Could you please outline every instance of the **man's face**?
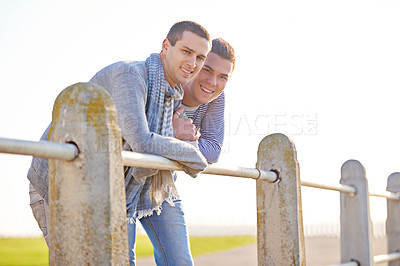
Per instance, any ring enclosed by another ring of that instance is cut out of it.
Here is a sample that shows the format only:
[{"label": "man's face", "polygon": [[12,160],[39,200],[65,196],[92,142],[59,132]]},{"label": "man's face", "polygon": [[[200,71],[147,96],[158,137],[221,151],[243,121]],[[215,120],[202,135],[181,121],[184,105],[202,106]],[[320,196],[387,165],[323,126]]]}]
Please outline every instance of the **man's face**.
[{"label": "man's face", "polygon": [[163,43],[163,49],[162,53],[165,57],[164,64],[165,77],[170,86],[175,87],[177,83],[184,84],[188,83],[199,71],[202,67],[209,52],[211,47],[210,42],[206,39],[196,34],[189,31],[183,32],[181,40],[177,41],[173,47],[166,38]]},{"label": "man's face", "polygon": [[196,106],[201,104],[205,104],[217,98],[223,91],[230,77],[233,70],[233,63],[228,60],[221,57],[215,53],[211,52],[207,57],[206,61],[203,67],[199,73],[188,85],[188,89],[185,93],[184,98],[188,97],[187,101],[184,100],[184,104],[189,104],[189,106]]}]

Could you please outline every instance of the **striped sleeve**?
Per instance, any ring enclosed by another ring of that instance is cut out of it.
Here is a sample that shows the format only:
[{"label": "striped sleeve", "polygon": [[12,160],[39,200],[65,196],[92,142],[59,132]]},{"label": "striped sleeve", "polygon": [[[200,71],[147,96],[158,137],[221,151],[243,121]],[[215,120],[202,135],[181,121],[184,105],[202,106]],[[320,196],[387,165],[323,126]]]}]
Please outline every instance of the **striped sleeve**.
[{"label": "striped sleeve", "polygon": [[208,104],[202,105],[197,109],[193,117],[194,124],[198,127],[200,127],[200,131],[201,135],[199,141],[199,148],[202,153],[209,163],[214,163],[218,161],[222,148],[224,137],[224,119],[225,97],[223,92],[220,96]]}]

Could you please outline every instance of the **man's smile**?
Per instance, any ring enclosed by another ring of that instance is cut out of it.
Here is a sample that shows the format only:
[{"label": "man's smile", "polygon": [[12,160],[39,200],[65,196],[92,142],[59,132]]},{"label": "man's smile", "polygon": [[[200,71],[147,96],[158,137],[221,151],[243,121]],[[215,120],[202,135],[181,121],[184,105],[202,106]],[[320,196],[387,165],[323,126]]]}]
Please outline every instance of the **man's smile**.
[{"label": "man's smile", "polygon": [[194,72],[194,71],[186,69],[186,68],[181,67],[181,69],[184,73],[185,74],[189,76],[190,75]]},{"label": "man's smile", "polygon": [[209,94],[211,94],[215,92],[211,90],[210,90],[207,88],[201,85],[200,86],[201,90]]}]

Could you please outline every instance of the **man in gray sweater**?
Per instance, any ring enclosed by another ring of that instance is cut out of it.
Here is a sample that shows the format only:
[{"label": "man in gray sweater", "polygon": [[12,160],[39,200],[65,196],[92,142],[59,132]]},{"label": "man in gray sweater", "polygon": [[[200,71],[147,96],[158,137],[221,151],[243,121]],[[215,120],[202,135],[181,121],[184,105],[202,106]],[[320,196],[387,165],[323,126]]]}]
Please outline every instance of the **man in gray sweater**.
[{"label": "man in gray sweater", "polygon": [[[106,67],[98,72],[90,81],[106,89],[113,99],[118,112],[118,123],[121,129],[124,150],[132,150],[136,152],[159,155],[181,163],[186,173],[194,177],[207,167],[207,162],[194,143],[185,142],[174,138],[173,134],[172,121],[174,102],[182,99],[183,91],[181,84],[187,84],[201,69],[211,48],[209,35],[205,29],[195,22],[183,21],[173,25],[162,45],[162,53],[152,54],[145,61],[139,62],[118,62]],[[155,258],[157,265],[193,265],[186,226],[179,196],[174,184],[174,178],[170,171],[130,167],[125,169],[126,200],[127,206],[129,250],[130,264],[135,265],[136,220],[140,221],[152,242]],[[32,211],[41,228],[47,243],[48,237],[48,164],[47,159],[33,158],[28,174],[30,182],[30,194]],[[48,139],[48,128],[42,136],[43,141]]]}]

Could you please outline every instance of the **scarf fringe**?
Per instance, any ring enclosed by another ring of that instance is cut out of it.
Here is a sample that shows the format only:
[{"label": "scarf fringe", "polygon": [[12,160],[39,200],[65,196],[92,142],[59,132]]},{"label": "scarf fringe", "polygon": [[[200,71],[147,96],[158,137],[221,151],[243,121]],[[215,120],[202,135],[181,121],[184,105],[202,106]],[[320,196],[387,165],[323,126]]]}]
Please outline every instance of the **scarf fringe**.
[{"label": "scarf fringe", "polygon": [[127,217],[127,221],[129,224],[133,224],[136,223],[136,220],[141,218],[146,217],[152,216],[155,211],[158,214],[156,215],[160,215],[162,210],[162,205],[164,201],[168,203],[171,206],[175,206],[174,200],[179,200],[179,195],[177,191],[175,189],[175,192],[170,194],[169,197],[164,199],[161,204],[150,209],[144,210],[135,211],[133,215],[131,217]]}]

